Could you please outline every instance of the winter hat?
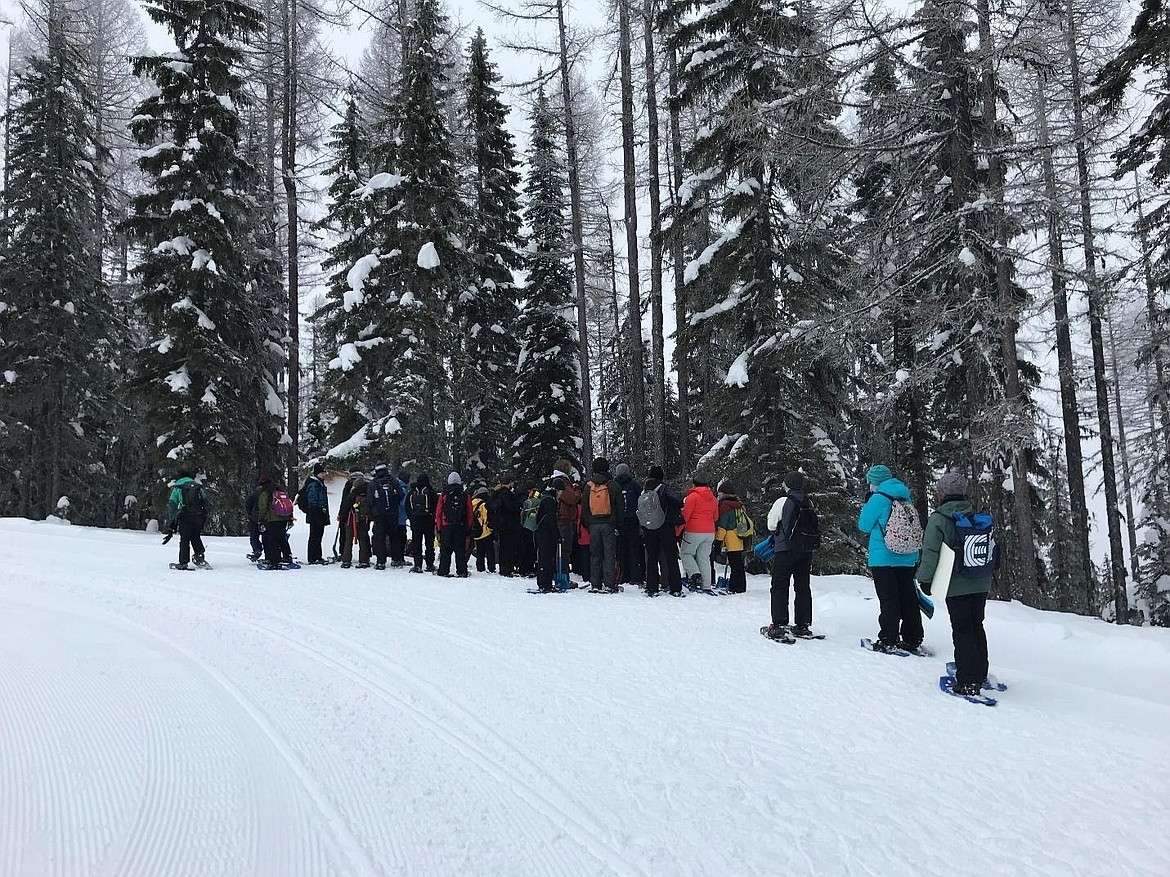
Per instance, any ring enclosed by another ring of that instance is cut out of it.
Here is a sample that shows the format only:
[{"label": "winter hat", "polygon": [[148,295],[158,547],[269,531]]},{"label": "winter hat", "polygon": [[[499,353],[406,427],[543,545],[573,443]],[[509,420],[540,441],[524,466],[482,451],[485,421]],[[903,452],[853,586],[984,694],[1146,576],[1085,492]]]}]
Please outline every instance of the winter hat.
[{"label": "winter hat", "polygon": [[888,466],[878,464],[870,467],[866,475],[866,481],[872,485],[880,485],[894,476]]},{"label": "winter hat", "polygon": [[355,471],[350,474],[350,481],[364,481],[366,478],[365,474],[361,470]]},{"label": "winter hat", "polygon": [[422,487],[430,487],[430,480],[429,473],[425,472],[421,472],[416,477],[415,482],[414,480],[415,485]]},{"label": "winter hat", "polygon": [[550,483],[551,488],[558,491],[566,489],[566,479],[559,477],[553,479]]},{"label": "winter hat", "polygon": [[724,479],[719,484],[716,491],[720,494],[729,495],[737,494],[733,483],[726,479]]},{"label": "winter hat", "polygon": [[374,468],[374,473],[380,473],[388,470],[388,465],[384,462],[378,462]]},{"label": "winter hat", "polygon": [[400,481],[405,484],[409,484],[409,475],[406,469],[402,469],[397,472],[396,478]]},{"label": "winter hat", "polygon": [[270,475],[266,473],[260,475],[258,480],[258,484],[262,485],[266,485],[272,483],[272,479]]},{"label": "winter hat", "polygon": [[662,467],[657,465],[653,465],[649,467],[648,476],[651,480],[664,481],[664,471]]},{"label": "winter hat", "polygon": [[491,494],[489,489],[485,486],[481,486],[474,491],[473,497],[479,498],[490,497]]},{"label": "winter hat", "polygon": [[614,469],[614,475],[619,481],[632,479],[633,475],[630,466],[624,463],[619,463]]},{"label": "winter hat", "polygon": [[177,476],[178,479],[186,478],[191,479],[195,479],[195,474],[193,470],[189,469],[183,469],[178,471]]},{"label": "winter hat", "polygon": [[319,462],[314,465],[313,470],[313,475],[318,475],[323,474],[326,470],[325,464]]},{"label": "winter hat", "polygon": [[448,486],[455,485],[462,485],[461,475],[457,472],[453,471],[448,475],[447,482]]},{"label": "winter hat", "polygon": [[965,497],[967,493],[968,481],[961,473],[954,471],[947,471],[934,483],[934,492],[941,497]]},{"label": "winter hat", "polygon": [[702,470],[696,470],[691,478],[692,483],[698,486],[704,486],[709,485],[710,481],[706,472]]},{"label": "winter hat", "polygon": [[598,457],[593,460],[592,469],[596,473],[608,473],[610,468],[609,461],[603,457]]},{"label": "winter hat", "polygon": [[801,491],[807,487],[808,481],[807,477],[804,473],[797,471],[790,471],[784,475],[784,485],[787,489]]}]

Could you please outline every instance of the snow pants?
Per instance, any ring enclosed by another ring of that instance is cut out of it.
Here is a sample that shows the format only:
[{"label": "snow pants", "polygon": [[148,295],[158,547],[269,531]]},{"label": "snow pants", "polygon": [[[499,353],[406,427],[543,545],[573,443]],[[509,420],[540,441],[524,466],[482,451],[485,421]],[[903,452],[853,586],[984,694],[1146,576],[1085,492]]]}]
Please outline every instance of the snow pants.
[{"label": "snow pants", "polygon": [[405,559],[407,540],[407,526],[403,523],[396,523],[391,527],[390,536],[390,556],[393,563],[401,566],[405,564]]},{"label": "snow pants", "polygon": [[359,548],[359,564],[368,564],[371,556],[370,528],[368,519],[354,514],[343,525],[341,541],[341,555],[343,563],[353,563],[353,548],[356,528],[356,537]]},{"label": "snow pants", "polygon": [[618,559],[617,550],[617,532],[613,523],[596,523],[589,526],[590,544],[590,580],[592,588],[606,587],[611,589],[617,586],[616,575]]},{"label": "snow pants", "polygon": [[914,581],[915,567],[871,567],[876,592],[879,602],[879,641],[885,645],[894,646],[901,643],[911,648],[919,648],[925,636]]},{"label": "snow pants", "polygon": [[987,678],[989,666],[987,644],[984,622],[987,592],[955,596],[947,596],[946,602],[951,621],[956,667],[956,680],[959,685],[980,684]]},{"label": "snow pants", "polygon": [[264,557],[265,563],[271,566],[291,562],[291,552],[287,548],[288,523],[282,522],[267,522],[263,524],[262,538],[264,550]]},{"label": "snow pants", "polygon": [[446,526],[439,532],[439,552],[438,575],[443,576],[450,575],[451,560],[453,556],[457,575],[462,576],[468,576],[468,561],[467,530],[463,527]]},{"label": "snow pants", "polygon": [[426,569],[430,570],[434,569],[435,552],[435,524],[433,519],[429,517],[416,517],[411,520],[411,544],[414,568],[422,570],[425,556]]},{"label": "snow pants", "polygon": [[618,534],[618,543],[617,554],[622,574],[621,581],[625,583],[640,584],[645,583],[645,558],[643,541],[639,524],[635,521],[623,521]]},{"label": "snow pants", "polygon": [[518,535],[519,547],[518,574],[522,577],[531,577],[536,574],[537,552],[535,532],[526,528],[521,528]]},{"label": "snow pants", "polygon": [[[812,602],[810,582],[812,559],[812,552],[783,551],[773,557],[771,579],[771,616],[773,625],[784,626],[789,624],[789,597],[790,587],[795,593],[795,622],[797,626],[812,626]],[[742,552],[739,563],[742,569]]]},{"label": "snow pants", "polygon": [[477,571],[482,572],[487,571],[495,573],[497,564],[497,552],[496,539],[494,535],[479,540],[475,540],[473,544]]},{"label": "snow pants", "polygon": [[504,576],[512,576],[520,565],[521,553],[521,539],[529,532],[516,525],[501,529],[496,532],[498,558],[500,574]]},{"label": "snow pants", "polygon": [[201,536],[202,522],[197,520],[187,520],[179,519],[175,525],[180,539],[178,564],[184,565],[189,563],[193,552],[195,558],[202,559],[205,551]]},{"label": "snow pants", "polygon": [[372,553],[377,559],[377,564],[384,565],[391,550],[391,540],[396,538],[397,523],[395,519],[384,516],[374,517],[373,527]]},{"label": "snow pants", "polygon": [[746,575],[744,559],[744,551],[726,551],[729,574],[729,593],[744,593],[746,589]]},{"label": "snow pants", "polygon": [[309,511],[306,515],[309,531],[307,549],[307,561],[311,564],[319,562],[322,558],[322,542],[325,529],[328,523],[328,513],[318,509]]},{"label": "snow pants", "polygon": [[252,554],[258,556],[263,553],[263,544],[261,535],[259,522],[254,520],[249,520],[249,531],[250,545]]},{"label": "snow pants", "polygon": [[673,526],[668,524],[655,530],[643,530],[643,537],[646,565],[646,593],[657,594],[660,589],[660,583],[663,579],[669,591],[676,594],[681,592],[681,581],[679,567],[679,554]]},{"label": "snow pants", "polygon": [[712,585],[711,576],[712,571],[711,560],[711,553],[714,540],[714,533],[692,533],[688,532],[683,534],[679,551],[683,572],[688,579],[695,574],[700,574],[704,587],[708,588]]},{"label": "snow pants", "polygon": [[554,588],[554,577],[557,571],[558,557],[558,548],[560,544],[559,535],[550,534],[544,535],[534,534],[534,553],[536,565],[537,587],[544,590]]}]

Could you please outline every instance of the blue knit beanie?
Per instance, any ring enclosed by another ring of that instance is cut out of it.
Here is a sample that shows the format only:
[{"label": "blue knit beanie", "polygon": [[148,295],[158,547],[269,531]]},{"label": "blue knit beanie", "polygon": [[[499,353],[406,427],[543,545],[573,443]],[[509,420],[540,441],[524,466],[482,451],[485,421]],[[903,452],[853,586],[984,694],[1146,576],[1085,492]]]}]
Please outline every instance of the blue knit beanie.
[{"label": "blue knit beanie", "polygon": [[880,485],[893,477],[891,470],[887,466],[878,464],[870,467],[866,475],[866,481],[872,485]]}]

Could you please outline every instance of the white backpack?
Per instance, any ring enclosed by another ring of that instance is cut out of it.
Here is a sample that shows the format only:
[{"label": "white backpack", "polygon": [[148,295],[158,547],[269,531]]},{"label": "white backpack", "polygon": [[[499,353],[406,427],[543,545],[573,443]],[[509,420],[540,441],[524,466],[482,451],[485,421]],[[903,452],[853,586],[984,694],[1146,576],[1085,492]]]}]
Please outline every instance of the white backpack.
[{"label": "white backpack", "polygon": [[883,496],[891,500],[891,510],[885,526],[882,531],[885,544],[888,550],[895,554],[904,555],[914,554],[922,550],[924,533],[917,510],[911,503],[879,492]]}]

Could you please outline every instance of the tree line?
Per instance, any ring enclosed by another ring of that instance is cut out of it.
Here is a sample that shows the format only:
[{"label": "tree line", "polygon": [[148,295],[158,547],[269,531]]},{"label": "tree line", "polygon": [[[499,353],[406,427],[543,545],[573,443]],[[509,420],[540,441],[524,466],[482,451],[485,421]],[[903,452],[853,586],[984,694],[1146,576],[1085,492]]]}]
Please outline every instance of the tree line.
[{"label": "tree line", "polygon": [[[613,0],[610,27],[587,29],[560,0],[484,6],[501,39],[453,24],[439,0],[390,0],[329,6],[310,0],[153,0],[144,11],[173,38],[174,52],[149,53],[136,9],[126,0],[29,0],[11,36],[6,82],[0,258],[0,442],[5,463],[0,512],[135,527],[162,501],[162,484],[181,466],[202,473],[222,532],[240,532],[239,493],[263,469],[295,481],[306,461],[393,463],[489,480],[506,471],[545,476],[556,458],[605,456],[683,476],[699,466],[733,480],[755,510],[773,500],[785,471],[803,469],[828,523],[821,571],[854,572],[864,565],[853,521],[869,463],[886,462],[903,476],[925,515],[931,478],[946,467],[965,471],[999,522],[1006,557],[993,596],[1124,621],[1170,622],[1170,400],[1167,335],[1170,276],[1170,12],[1145,0],[1133,24],[1091,2],[923,0],[903,15],[860,0]],[[327,36],[351,28],[370,36],[359,64],[332,57]],[[514,76],[493,59],[500,48],[530,56],[535,74]]]}]

